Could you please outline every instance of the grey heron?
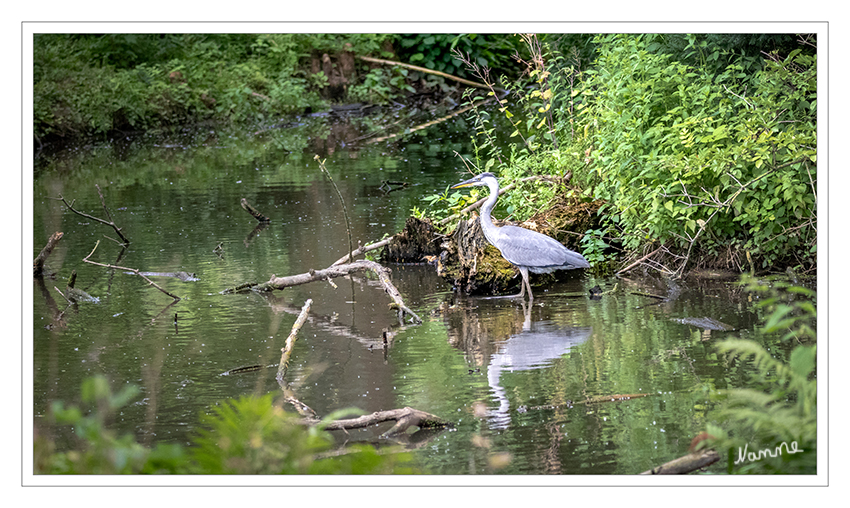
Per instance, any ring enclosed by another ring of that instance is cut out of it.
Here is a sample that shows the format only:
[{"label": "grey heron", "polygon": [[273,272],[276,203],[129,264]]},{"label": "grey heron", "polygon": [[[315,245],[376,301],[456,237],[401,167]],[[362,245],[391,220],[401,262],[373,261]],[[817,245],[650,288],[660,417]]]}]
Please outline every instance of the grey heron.
[{"label": "grey heron", "polygon": [[504,258],[519,269],[523,279],[519,296],[523,297],[527,286],[530,301],[534,299],[529,282],[528,273],[547,273],[559,270],[586,268],[590,266],[583,256],[567,248],[556,240],[543,234],[520,227],[510,225],[499,227],[492,222],[491,213],[497,201],[499,192],[499,183],[495,175],[489,172],[485,172],[465,181],[452,186],[452,189],[475,186],[487,186],[490,191],[489,197],[483,205],[480,214],[480,223],[486,239],[499,250]]}]

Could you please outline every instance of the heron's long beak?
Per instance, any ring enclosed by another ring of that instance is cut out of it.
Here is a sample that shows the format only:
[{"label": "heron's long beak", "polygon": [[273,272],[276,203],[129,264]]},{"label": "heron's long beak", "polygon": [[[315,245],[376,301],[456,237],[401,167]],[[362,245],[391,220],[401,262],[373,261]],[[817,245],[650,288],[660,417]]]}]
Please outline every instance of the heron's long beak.
[{"label": "heron's long beak", "polygon": [[451,187],[451,189],[461,188],[464,187],[473,186],[475,182],[473,178],[460,183],[456,184]]}]

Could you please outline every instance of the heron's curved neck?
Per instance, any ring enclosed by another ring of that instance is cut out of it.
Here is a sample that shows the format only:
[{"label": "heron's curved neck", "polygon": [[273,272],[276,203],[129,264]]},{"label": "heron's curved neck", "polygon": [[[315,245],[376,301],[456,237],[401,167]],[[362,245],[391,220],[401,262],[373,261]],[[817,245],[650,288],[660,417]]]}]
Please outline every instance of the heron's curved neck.
[{"label": "heron's curved neck", "polygon": [[488,178],[487,183],[490,193],[481,210],[481,223],[482,229],[492,244],[494,239],[489,238],[494,235],[498,228],[492,223],[491,213],[497,201],[499,193],[499,185],[497,180]]}]

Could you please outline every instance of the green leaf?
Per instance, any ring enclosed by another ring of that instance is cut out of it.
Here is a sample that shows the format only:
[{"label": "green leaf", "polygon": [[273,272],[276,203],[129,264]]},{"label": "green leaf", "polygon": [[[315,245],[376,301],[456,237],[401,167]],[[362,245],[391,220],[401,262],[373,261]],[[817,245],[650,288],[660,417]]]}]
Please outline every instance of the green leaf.
[{"label": "green leaf", "polygon": [[792,351],[789,362],[792,371],[797,375],[803,377],[808,377],[815,367],[816,353],[816,345],[810,346],[798,346]]}]

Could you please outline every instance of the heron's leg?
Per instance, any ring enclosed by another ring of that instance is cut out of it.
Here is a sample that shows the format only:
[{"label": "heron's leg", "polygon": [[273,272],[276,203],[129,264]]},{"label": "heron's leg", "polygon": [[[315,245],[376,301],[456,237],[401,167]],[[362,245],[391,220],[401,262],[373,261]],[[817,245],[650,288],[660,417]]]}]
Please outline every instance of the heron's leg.
[{"label": "heron's leg", "polygon": [[529,298],[533,299],[529,282],[528,270],[524,267],[519,267],[520,272],[522,276],[521,291],[518,297],[523,299],[526,287],[528,287],[529,294]]}]

